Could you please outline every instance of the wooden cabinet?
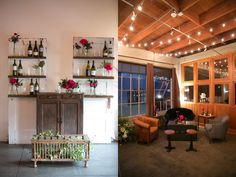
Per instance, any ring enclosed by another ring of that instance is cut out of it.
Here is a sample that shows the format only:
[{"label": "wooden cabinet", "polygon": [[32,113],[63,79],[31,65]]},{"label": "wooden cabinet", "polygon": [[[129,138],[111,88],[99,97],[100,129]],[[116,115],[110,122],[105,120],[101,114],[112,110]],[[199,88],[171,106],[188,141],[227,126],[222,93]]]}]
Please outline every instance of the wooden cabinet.
[{"label": "wooden cabinet", "polygon": [[59,132],[63,134],[82,134],[83,132],[83,94],[68,94],[46,93],[42,93],[37,96],[37,133],[39,133],[46,130],[52,130],[54,133]]}]

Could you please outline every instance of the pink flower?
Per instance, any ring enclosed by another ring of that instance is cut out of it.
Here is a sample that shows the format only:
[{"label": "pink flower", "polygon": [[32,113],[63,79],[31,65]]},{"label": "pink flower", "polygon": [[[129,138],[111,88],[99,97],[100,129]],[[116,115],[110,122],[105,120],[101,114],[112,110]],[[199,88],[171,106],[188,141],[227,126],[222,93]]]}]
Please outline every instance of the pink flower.
[{"label": "pink flower", "polygon": [[184,116],[182,115],[180,115],[179,118],[181,121],[184,120]]}]

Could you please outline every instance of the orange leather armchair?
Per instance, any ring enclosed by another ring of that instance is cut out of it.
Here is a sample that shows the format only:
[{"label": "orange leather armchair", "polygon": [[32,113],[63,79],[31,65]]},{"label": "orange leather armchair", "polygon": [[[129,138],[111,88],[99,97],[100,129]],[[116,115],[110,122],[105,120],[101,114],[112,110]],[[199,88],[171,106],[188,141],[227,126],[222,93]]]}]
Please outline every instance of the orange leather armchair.
[{"label": "orange leather armchair", "polygon": [[153,118],[146,116],[137,116],[133,118],[133,122],[135,126],[135,127],[136,140],[139,142],[147,142],[148,144],[156,138],[158,134],[158,119]]}]

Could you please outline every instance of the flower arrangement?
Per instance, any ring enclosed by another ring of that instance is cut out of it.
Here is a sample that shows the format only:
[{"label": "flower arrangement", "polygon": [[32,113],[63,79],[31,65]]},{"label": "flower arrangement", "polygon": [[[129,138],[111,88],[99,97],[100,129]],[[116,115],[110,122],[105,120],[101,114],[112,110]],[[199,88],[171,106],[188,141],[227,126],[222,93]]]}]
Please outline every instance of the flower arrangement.
[{"label": "flower arrangement", "polygon": [[10,83],[12,87],[12,92],[13,90],[13,86],[15,86],[16,90],[17,94],[18,92],[18,87],[22,86],[23,85],[22,80],[18,81],[20,80],[16,78],[10,78],[9,83]]},{"label": "flower arrangement", "polygon": [[74,90],[72,89],[79,88],[79,83],[74,81],[75,80],[69,79],[65,78],[67,79],[61,79],[61,82],[57,83],[61,86],[59,87],[66,89],[67,94],[68,93],[70,93]]},{"label": "flower arrangement", "polygon": [[89,80],[89,86],[93,88],[96,88],[98,83],[97,80],[93,79],[95,80],[90,80],[89,78],[88,82]]},{"label": "flower arrangement", "polygon": [[124,118],[119,118],[118,121],[118,140],[120,144],[122,144],[126,142],[130,141],[134,139],[134,128],[130,121],[128,120],[130,119]]},{"label": "flower arrangement", "polygon": [[92,48],[91,44],[93,44],[93,42],[88,42],[88,40],[83,38],[83,39],[80,40],[80,44],[82,45],[84,49],[88,50]]},{"label": "flower arrangement", "polygon": [[10,39],[9,37],[9,41],[14,43],[14,44],[18,42],[20,38],[20,35],[16,33],[14,33],[13,36],[12,35]]},{"label": "flower arrangement", "polygon": [[184,115],[179,115],[179,111],[176,111],[177,117],[175,120],[176,124],[177,122],[181,122],[185,120],[185,119]]},{"label": "flower arrangement", "polygon": [[39,63],[34,65],[33,64],[33,68],[38,69],[39,68],[43,68],[45,64],[45,61],[39,61]]}]

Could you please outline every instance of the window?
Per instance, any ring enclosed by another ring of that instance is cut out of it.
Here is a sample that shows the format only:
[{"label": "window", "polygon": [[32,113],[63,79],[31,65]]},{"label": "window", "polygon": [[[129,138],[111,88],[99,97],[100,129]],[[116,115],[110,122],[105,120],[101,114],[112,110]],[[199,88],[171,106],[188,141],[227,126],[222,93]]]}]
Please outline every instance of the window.
[{"label": "window", "polygon": [[198,63],[198,80],[208,80],[209,78],[209,62],[200,62],[202,63]]},{"label": "window", "polygon": [[214,61],[214,70],[216,80],[218,78],[224,78],[228,77],[228,59],[226,58],[222,59],[219,59]]},{"label": "window", "polygon": [[189,66],[184,66],[184,80],[187,81],[193,81],[193,65],[187,65]]},{"label": "window", "polygon": [[205,103],[209,103],[209,85],[199,85],[198,88],[198,102]]},{"label": "window", "polygon": [[142,114],[146,114],[146,66],[121,62],[119,62],[119,79],[118,83],[119,97],[119,117],[125,117],[137,115]]},{"label": "window", "polygon": [[154,68],[155,75],[154,76],[154,92],[155,100],[154,98],[155,104],[155,111],[159,112],[160,111],[165,111],[171,108],[171,85],[172,71],[171,69],[163,68]]},{"label": "window", "polygon": [[229,102],[229,85],[227,84],[216,84],[215,87],[215,103],[219,103],[228,104]]},{"label": "window", "polygon": [[194,86],[185,86],[184,89],[184,101],[193,102],[194,90]]}]

